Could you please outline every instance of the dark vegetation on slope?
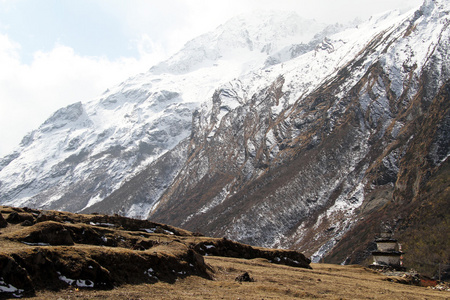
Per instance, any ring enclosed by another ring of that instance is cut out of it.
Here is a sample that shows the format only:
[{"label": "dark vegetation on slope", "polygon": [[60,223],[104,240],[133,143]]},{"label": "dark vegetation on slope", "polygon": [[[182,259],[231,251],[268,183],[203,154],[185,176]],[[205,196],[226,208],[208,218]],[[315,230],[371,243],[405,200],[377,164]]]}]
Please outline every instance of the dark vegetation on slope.
[{"label": "dark vegetation on slope", "polygon": [[[344,236],[342,240],[325,260],[330,262],[367,263],[374,246],[373,238],[385,225],[394,231],[396,237],[402,245],[405,252],[405,266],[415,269],[426,275],[437,277],[440,269],[442,278],[450,278],[450,241],[449,237],[450,229],[450,163],[448,159],[439,163],[449,151],[450,136],[450,82],[446,82],[440,89],[439,93],[429,102],[424,100],[423,92],[418,95],[404,115],[416,115],[416,119],[404,131],[405,138],[412,137],[405,154],[401,160],[400,169],[392,187],[387,187],[374,192],[371,197],[376,198],[378,194],[387,193],[392,195],[391,200],[379,207],[374,207],[371,211],[362,212],[363,220]],[[418,107],[422,108],[421,113],[417,112]],[[389,147],[398,147],[396,144]]]}]

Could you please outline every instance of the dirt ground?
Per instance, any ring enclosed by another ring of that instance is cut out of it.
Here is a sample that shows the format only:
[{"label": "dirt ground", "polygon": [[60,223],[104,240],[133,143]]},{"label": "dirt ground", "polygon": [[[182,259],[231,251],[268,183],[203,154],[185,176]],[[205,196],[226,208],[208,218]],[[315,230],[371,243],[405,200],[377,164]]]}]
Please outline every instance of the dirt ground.
[{"label": "dirt ground", "polygon": [[[393,282],[391,278],[359,266],[345,266],[325,264],[312,264],[312,270],[272,264],[263,259],[256,259],[250,260],[207,256],[206,261],[214,270],[214,281],[195,276],[177,280],[174,284],[159,282],[155,284],[127,285],[106,291],[98,291],[70,289],[57,292],[42,291],[37,293],[36,299],[321,299],[450,299],[450,292],[444,291],[439,291],[428,288],[402,284]],[[234,279],[240,275],[248,271],[254,282],[239,282]]]}]

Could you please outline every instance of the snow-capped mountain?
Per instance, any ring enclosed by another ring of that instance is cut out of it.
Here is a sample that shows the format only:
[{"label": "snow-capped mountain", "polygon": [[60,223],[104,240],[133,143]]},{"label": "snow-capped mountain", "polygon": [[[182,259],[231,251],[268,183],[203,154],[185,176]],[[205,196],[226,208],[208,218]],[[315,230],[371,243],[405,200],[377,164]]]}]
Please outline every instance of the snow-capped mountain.
[{"label": "snow-capped mountain", "polygon": [[[324,25],[312,20],[304,20],[294,13],[276,13],[264,11],[259,11],[252,14],[240,15],[233,18],[223,25],[219,26],[215,31],[199,36],[186,44],[183,49],[168,60],[151,68],[151,73],[160,73],[185,74],[203,68],[226,65],[230,68],[237,68],[242,72],[238,75],[247,73],[255,68],[259,70],[262,61],[266,60],[268,56],[284,48],[294,44],[309,43],[316,35],[324,34],[321,32],[331,30]],[[329,26],[335,28],[341,25]]]},{"label": "snow-capped mountain", "polygon": [[[3,159],[0,164],[0,203],[5,204],[88,212],[117,213],[129,216],[145,218],[261,246],[295,248],[318,260],[326,256],[331,262],[361,262],[367,257],[374,236],[383,224],[402,237],[405,251],[428,260],[427,253],[418,246],[417,237],[421,236],[421,244],[438,245],[439,234],[448,233],[448,179],[450,144],[450,4],[443,0],[426,0],[420,8],[404,13],[395,11],[375,16],[362,24],[327,26],[302,20],[292,14],[262,14],[235,18],[211,32],[194,39],[170,59],[115,87],[91,102],[74,104],[57,112],[38,129],[26,137],[17,151]],[[437,255],[443,261],[449,258]]]},{"label": "snow-capped mountain", "polygon": [[[205,101],[210,98],[217,87],[255,68],[259,68],[270,55],[290,44],[307,41],[326,27],[311,20],[304,20],[294,14],[285,12],[274,13],[260,12],[254,14],[238,16],[213,31],[188,42],[182,50],[166,61],[154,66],[146,73],[138,75],[110,89],[96,99],[86,102],[79,102],[59,110],[37,129],[25,136],[17,150],[0,161],[0,204],[75,211],[86,208],[103,199],[150,163],[175,146],[191,133],[192,113]],[[148,210],[130,208],[125,214],[136,217],[146,217]]]},{"label": "snow-capped mountain", "polygon": [[[92,206],[86,211],[126,212],[131,205],[148,209],[150,219],[262,246],[295,248],[305,252],[316,261],[326,256],[333,262],[360,262],[367,257],[373,238],[383,224],[404,238],[403,246],[416,258],[428,259],[425,252],[416,247],[419,231],[425,243],[438,244],[438,232],[448,232],[445,221],[448,216],[448,158],[450,151],[450,81],[450,28],[450,4],[446,1],[426,1],[419,9],[404,13],[396,11],[374,16],[365,23],[326,35],[315,43],[293,44],[271,54],[260,69],[255,69],[217,87],[212,97],[194,112],[190,136],[104,200]],[[424,230],[424,224],[432,224],[445,230]],[[162,185],[166,186],[155,199],[151,194]]]}]

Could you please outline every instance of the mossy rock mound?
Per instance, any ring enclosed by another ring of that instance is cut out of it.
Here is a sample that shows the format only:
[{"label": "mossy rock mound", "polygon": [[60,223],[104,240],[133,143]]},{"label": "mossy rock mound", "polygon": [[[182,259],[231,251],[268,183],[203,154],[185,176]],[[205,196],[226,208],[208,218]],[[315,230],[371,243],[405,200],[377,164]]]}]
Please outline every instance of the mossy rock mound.
[{"label": "mossy rock mound", "polygon": [[0,229],[0,298],[29,296],[40,290],[56,291],[69,288],[105,290],[127,284],[154,283],[158,281],[173,283],[178,279],[193,275],[212,280],[214,271],[204,260],[204,255],[213,255],[247,259],[262,258],[274,263],[306,268],[310,268],[310,261],[297,251],[269,249],[254,247],[226,239],[220,239],[200,236],[189,231],[145,220],[136,220],[115,215],[109,216],[92,214],[86,215],[52,211],[41,211],[25,208],[16,208],[0,206],[0,214],[8,225]]}]

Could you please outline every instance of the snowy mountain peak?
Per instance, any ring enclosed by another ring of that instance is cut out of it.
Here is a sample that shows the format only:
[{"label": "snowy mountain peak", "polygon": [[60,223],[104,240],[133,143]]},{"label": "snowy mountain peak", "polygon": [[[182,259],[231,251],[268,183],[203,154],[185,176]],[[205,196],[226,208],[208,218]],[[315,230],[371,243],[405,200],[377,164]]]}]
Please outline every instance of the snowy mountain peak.
[{"label": "snowy mountain peak", "polygon": [[[214,30],[188,42],[178,53],[168,60],[152,68],[149,72],[139,74],[108,90],[104,94],[89,102],[72,104],[57,111],[37,129],[26,136],[17,150],[0,161],[0,185],[1,203],[77,211],[90,206],[103,199],[150,163],[158,158],[191,134],[192,113],[204,102],[212,97],[217,87],[252,70],[260,69],[270,54],[289,44],[306,40],[325,27],[313,21],[306,21],[292,13],[257,12],[253,14],[237,16]],[[145,217],[146,209],[124,211],[131,216]],[[156,200],[164,189],[163,185],[152,193]]]},{"label": "snowy mountain peak", "polygon": [[247,46],[249,50],[259,52],[270,54],[288,44],[292,44],[310,40],[314,35],[325,27],[325,24],[320,24],[314,20],[307,20],[300,17],[294,12],[257,11],[250,14],[244,14],[234,17],[215,31],[220,33],[217,40],[219,48],[222,48],[226,51],[227,46],[231,48],[236,46],[235,42],[238,41],[238,45],[243,48]]},{"label": "snowy mountain peak", "polygon": [[155,74],[169,73],[182,74],[190,72],[200,68],[215,66],[232,61],[242,63],[254,60],[254,65],[258,65],[267,58],[267,56],[289,45],[308,41],[316,34],[325,28],[326,24],[321,24],[313,20],[306,20],[291,12],[277,12],[260,11],[253,13],[236,16],[224,24],[219,26],[213,31],[202,35],[186,43],[183,49],[167,60],[151,68],[150,71]]},{"label": "snowy mountain peak", "polygon": [[440,11],[439,16],[446,16],[450,8],[450,3],[446,0],[425,0],[419,10],[424,16],[430,16],[433,12],[434,11]]}]

